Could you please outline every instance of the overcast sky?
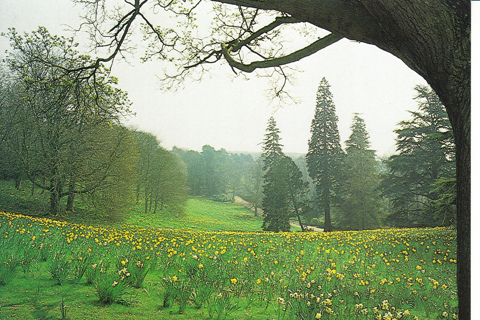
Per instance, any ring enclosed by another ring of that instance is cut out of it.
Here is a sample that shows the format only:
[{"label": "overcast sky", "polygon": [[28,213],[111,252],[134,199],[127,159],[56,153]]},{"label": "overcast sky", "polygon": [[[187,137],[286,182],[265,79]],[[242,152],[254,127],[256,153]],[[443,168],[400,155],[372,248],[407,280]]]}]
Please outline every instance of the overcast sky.
[{"label": "overcast sky", "polygon": [[[299,62],[295,66],[304,71],[296,74],[296,85],[290,93],[301,101],[297,104],[290,104],[277,108],[268,101],[265,93],[269,87],[268,81],[251,76],[249,81],[239,78],[233,79],[231,69],[225,65],[215,69],[211,76],[200,83],[187,83],[185,89],[174,93],[160,92],[156,76],[162,73],[162,64],[158,61],[140,64],[136,58],[129,58],[130,65],[122,61],[113,67],[113,74],[119,78],[119,86],[128,92],[135,115],[125,123],[156,134],[166,148],[177,147],[200,150],[203,145],[209,144],[216,148],[224,148],[229,151],[260,151],[268,118],[273,114],[280,130],[285,152],[306,152],[315,105],[315,96],[320,80],[324,77],[329,81],[339,120],[339,129],[342,142],[349,138],[353,112],[361,113],[370,132],[372,148],[381,156],[392,154],[395,150],[395,137],[393,130],[398,122],[409,118],[408,110],[415,110],[417,105],[413,98],[415,94],[414,87],[418,84],[427,84],[424,80],[393,56],[375,47],[343,39],[339,42]],[[82,7],[74,7],[69,0],[0,0],[1,15],[0,20],[0,32],[6,32],[8,27],[14,27],[21,32],[30,32],[43,25],[53,34],[70,35],[65,33],[66,25],[77,26],[79,22],[78,14]],[[9,46],[3,37],[0,41],[1,57]]]}]

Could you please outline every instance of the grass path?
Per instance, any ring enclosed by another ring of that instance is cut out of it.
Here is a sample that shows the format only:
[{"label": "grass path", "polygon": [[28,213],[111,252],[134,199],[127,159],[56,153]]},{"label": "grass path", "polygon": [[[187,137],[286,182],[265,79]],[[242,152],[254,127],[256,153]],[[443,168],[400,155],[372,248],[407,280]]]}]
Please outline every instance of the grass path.
[{"label": "grass path", "polygon": [[261,231],[262,218],[254,216],[252,212],[240,204],[225,202],[217,202],[201,198],[189,198],[184,214],[173,214],[161,211],[155,215],[151,213],[145,214],[142,210],[141,206],[136,207],[131,211],[130,216],[125,222],[125,224],[144,228],[167,229],[178,229],[202,231],[247,231],[256,232]]}]

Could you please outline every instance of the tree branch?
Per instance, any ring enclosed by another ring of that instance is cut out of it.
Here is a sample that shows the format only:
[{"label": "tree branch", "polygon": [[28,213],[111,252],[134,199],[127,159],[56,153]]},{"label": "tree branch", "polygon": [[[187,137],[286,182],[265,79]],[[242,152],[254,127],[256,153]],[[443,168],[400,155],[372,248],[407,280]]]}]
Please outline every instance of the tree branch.
[{"label": "tree branch", "polygon": [[285,56],[261,61],[256,61],[249,64],[244,64],[237,61],[231,56],[234,46],[229,46],[225,44],[222,45],[222,52],[229,65],[235,68],[245,72],[250,73],[259,68],[267,68],[276,67],[288,64],[299,60],[312,54],[317,52],[322,49],[338,41],[344,37],[332,33],[314,42],[308,46]]}]

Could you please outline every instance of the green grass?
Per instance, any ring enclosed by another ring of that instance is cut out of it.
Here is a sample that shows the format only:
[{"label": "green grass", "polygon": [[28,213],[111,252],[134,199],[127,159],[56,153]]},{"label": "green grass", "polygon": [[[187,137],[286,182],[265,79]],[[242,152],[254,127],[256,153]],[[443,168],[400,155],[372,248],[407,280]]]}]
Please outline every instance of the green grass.
[{"label": "green grass", "polygon": [[168,212],[159,211],[156,215],[149,213],[145,214],[142,205],[134,207],[129,213],[127,218],[123,224],[141,227],[177,229],[186,229],[202,231],[261,231],[262,217],[255,217],[252,211],[239,204],[227,202],[218,202],[201,198],[190,198],[187,203],[184,214],[172,214]]},{"label": "green grass", "polygon": [[[458,312],[456,280],[456,230],[448,228],[380,230],[359,232],[305,233],[279,233],[247,232],[260,230],[261,220],[239,205],[190,198],[184,214],[175,216],[163,213],[142,215],[141,206],[135,207],[123,223],[116,222],[104,227],[88,225],[0,212],[0,319],[265,319],[358,319],[456,319]],[[7,205],[37,205],[26,192],[7,189],[7,194],[2,196]]]},{"label": "green grass", "polygon": [[[76,212],[68,215],[62,215],[56,218],[75,223],[83,223],[91,225],[107,225],[117,227],[126,225],[147,228],[186,229],[204,231],[261,231],[262,217],[255,217],[252,211],[239,204],[227,202],[218,202],[202,198],[190,198],[182,214],[172,213],[167,210],[159,210],[156,214],[144,212],[144,206],[143,202],[130,208],[120,215],[120,219],[113,221],[103,214],[96,211],[77,198]],[[0,210],[6,212],[20,213],[38,216],[48,215],[48,196],[37,189],[32,196],[31,185],[27,182],[23,182],[21,190],[16,190],[12,181],[0,181]],[[292,231],[299,231],[299,228],[292,227]]]}]

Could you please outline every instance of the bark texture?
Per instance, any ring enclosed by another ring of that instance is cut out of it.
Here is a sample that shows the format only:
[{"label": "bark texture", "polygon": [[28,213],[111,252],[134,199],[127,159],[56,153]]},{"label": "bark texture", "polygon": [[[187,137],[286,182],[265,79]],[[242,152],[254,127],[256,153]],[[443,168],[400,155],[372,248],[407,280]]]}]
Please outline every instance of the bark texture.
[{"label": "bark texture", "polygon": [[392,54],[400,59],[413,70],[423,77],[436,92],[445,106],[454,130],[457,155],[457,195],[458,271],[457,277],[460,302],[460,319],[470,319],[470,222],[470,170],[470,134],[471,130],[470,115],[470,31],[471,9],[469,0],[290,0],[214,0],[220,2],[288,13],[299,20],[309,22],[314,25],[350,39],[374,45]]}]

